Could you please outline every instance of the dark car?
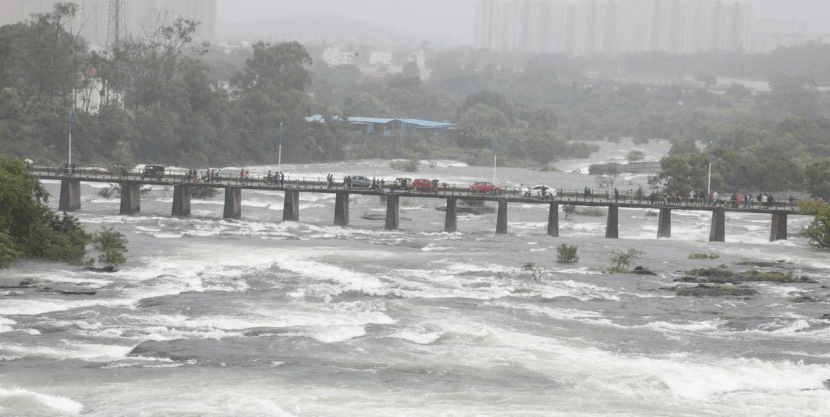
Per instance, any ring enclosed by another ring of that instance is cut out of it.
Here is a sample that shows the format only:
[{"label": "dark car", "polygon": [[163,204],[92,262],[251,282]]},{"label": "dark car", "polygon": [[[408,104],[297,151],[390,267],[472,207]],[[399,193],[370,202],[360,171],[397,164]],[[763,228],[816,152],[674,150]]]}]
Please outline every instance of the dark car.
[{"label": "dark car", "polygon": [[164,177],[165,166],[159,165],[145,165],[145,166],[142,172],[141,178],[142,180],[146,178],[160,180]]},{"label": "dark car", "polygon": [[371,180],[364,176],[356,176],[350,176],[350,184],[352,188],[369,188],[371,185]]},{"label": "dark car", "polygon": [[477,193],[482,194],[498,194],[502,191],[500,187],[490,182],[476,182],[470,186],[469,191],[472,195]]}]

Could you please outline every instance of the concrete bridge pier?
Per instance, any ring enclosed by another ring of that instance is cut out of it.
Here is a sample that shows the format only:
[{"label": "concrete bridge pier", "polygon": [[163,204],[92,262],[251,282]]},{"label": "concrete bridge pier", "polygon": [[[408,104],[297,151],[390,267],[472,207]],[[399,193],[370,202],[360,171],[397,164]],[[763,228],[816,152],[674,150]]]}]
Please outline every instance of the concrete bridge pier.
[{"label": "concrete bridge pier", "polygon": [[337,192],[336,195],[335,205],[334,222],[334,226],[347,226],[349,223],[349,193],[345,192]]},{"label": "concrete bridge pier", "polygon": [[299,221],[299,190],[286,190],[284,198],[283,221]]},{"label": "concrete bridge pier", "polygon": [[190,187],[187,185],[175,185],[174,188],[173,198],[172,215],[175,216],[186,217],[190,215],[191,211],[191,196]]},{"label": "concrete bridge pier", "polygon": [[788,213],[772,213],[771,229],[770,234],[770,241],[783,240],[788,239],[788,230],[787,225]]},{"label": "concrete bridge pier", "polygon": [[122,181],[120,185],[121,189],[120,214],[123,215],[132,215],[140,212],[140,191],[141,183],[130,181]]},{"label": "concrete bridge pier", "polygon": [[59,205],[59,211],[69,212],[81,209],[80,194],[80,179],[69,178],[61,180],[61,187]]},{"label": "concrete bridge pier", "polygon": [[606,238],[617,239],[618,237],[619,209],[618,205],[614,204],[610,204],[608,207],[607,221],[606,232]]},{"label": "concrete bridge pier", "polygon": [[387,198],[387,206],[385,224],[385,230],[397,230],[399,226],[399,209],[400,197],[396,195],[388,195]]},{"label": "concrete bridge pier", "polygon": [[233,187],[227,186],[229,187],[225,187],[225,196],[224,213],[223,217],[226,219],[241,219],[241,188]]},{"label": "concrete bridge pier", "polygon": [[508,204],[506,199],[500,199],[498,203],[497,225],[496,230],[496,234],[506,234],[508,230],[508,221],[507,223],[508,215]]},{"label": "concrete bridge pier", "polygon": [[555,237],[559,237],[559,216],[558,218],[559,210],[559,203],[550,203],[549,216],[548,220],[547,233],[550,236]]},{"label": "concrete bridge pier", "polygon": [[658,224],[657,238],[671,238],[671,208],[661,208],[659,213]]},{"label": "concrete bridge pier", "polygon": [[444,231],[448,233],[453,233],[457,231],[457,198],[453,197],[447,199],[445,221],[445,226]]},{"label": "concrete bridge pier", "polygon": [[713,211],[710,229],[710,233],[709,242],[725,242],[725,210],[722,208],[715,208]]}]

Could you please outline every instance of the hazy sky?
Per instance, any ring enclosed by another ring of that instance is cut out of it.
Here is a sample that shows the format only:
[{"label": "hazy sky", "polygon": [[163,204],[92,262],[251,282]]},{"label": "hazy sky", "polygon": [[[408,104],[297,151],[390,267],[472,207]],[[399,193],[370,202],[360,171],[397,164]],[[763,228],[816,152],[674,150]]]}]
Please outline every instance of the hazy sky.
[{"label": "hazy sky", "polygon": [[[475,0],[289,0],[218,0],[218,21],[241,21],[262,18],[285,16],[335,14],[388,26],[407,32],[445,38],[467,43],[472,42]],[[757,17],[794,18],[808,21],[813,29],[830,33],[830,0],[755,0]]]}]

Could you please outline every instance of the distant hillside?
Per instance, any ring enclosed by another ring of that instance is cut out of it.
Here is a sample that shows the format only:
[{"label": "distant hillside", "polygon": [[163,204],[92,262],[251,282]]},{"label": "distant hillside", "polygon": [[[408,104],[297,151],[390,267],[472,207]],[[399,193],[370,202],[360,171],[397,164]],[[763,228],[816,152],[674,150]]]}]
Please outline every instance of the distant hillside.
[{"label": "distant hillside", "polygon": [[388,42],[403,42],[416,40],[417,36],[395,30],[391,27],[333,15],[309,16],[282,17],[240,22],[231,22],[219,21],[217,25],[219,39],[234,40],[247,40],[251,41],[262,40],[271,41],[294,40],[302,42],[326,40],[330,42],[346,41],[369,40]]}]

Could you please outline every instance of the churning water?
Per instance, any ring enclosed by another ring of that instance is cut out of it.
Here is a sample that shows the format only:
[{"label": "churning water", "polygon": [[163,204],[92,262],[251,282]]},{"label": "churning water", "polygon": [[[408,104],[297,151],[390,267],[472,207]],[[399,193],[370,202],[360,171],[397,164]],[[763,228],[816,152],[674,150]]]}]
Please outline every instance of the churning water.
[{"label": "churning water", "polygon": [[[802,237],[770,243],[768,215],[727,214],[726,243],[708,243],[709,213],[674,211],[673,238],[656,240],[657,219],[642,210],[620,210],[620,240],[604,239],[605,217],[560,216],[560,239],[546,236],[547,205],[510,204],[508,235],[495,235],[495,214],[459,215],[458,233],[443,233],[442,200],[402,200],[400,231],[386,231],[376,215],[386,210],[378,197],[352,197],[349,227],[333,227],[334,195],[301,194],[300,222],[281,222],[283,197],[281,192],[243,191],[242,221],[222,220],[222,197],[193,201],[190,218],[170,218],[172,190],[157,187],[143,199],[140,216],[118,217],[119,201],[95,196],[96,184],[83,184],[82,210],[75,214],[92,230],[111,225],[130,239],[130,261],[116,273],[100,274],[58,264],[25,261],[0,276],[0,415],[493,416],[821,416],[830,411],[830,321],[826,320],[830,264],[827,253],[811,249]],[[776,262],[774,269],[812,277],[818,284],[751,283],[757,296],[685,298],[670,288],[681,271],[724,264],[740,271],[746,261]],[[500,168],[498,182],[518,185],[540,183],[575,189],[595,185],[593,177],[571,171],[587,168],[587,161],[565,161],[562,174]],[[362,161],[327,165],[288,165],[284,171],[323,178],[329,173],[396,178],[387,161]],[[460,183],[492,179],[492,170],[442,160],[414,175]],[[658,273],[654,276],[607,273],[610,252],[634,248],[645,252],[638,263]],[[556,264],[556,247],[563,243],[579,246],[578,264]],[[620,178],[621,188],[635,188],[645,177]],[[808,218],[790,217],[790,234],[807,224]],[[719,259],[689,260],[691,252],[716,253]],[[666,146],[655,143],[646,149],[657,157]],[[249,167],[253,175],[276,167]],[[58,195],[58,183],[46,183],[52,195]],[[537,265],[536,273],[522,270],[528,262]]]}]

